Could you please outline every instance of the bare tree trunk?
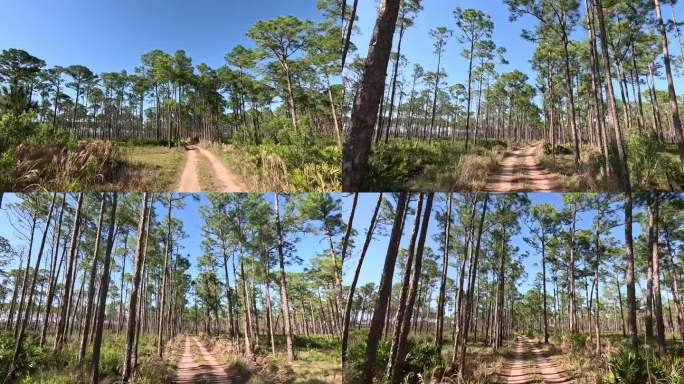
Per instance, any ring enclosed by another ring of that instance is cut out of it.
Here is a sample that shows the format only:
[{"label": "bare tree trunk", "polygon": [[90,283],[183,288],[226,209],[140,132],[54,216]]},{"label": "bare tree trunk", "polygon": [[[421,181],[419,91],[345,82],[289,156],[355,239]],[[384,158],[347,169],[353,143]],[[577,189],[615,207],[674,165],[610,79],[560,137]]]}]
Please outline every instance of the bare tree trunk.
[{"label": "bare tree trunk", "polygon": [[56,277],[58,273],[56,270],[56,266],[59,249],[59,244],[61,236],[63,215],[66,205],[66,193],[63,193],[59,217],[58,216],[57,232],[51,263],[46,305],[43,323],[41,333],[40,345],[42,348],[45,344],[52,305],[55,293]]},{"label": "bare tree trunk", "polygon": [[372,383],[375,375],[375,367],[377,359],[376,355],[384,324],[384,320],[390,298],[389,295],[391,286],[402,233],[402,220],[406,206],[408,192],[400,192],[396,207],[392,230],[390,236],[381,279],[378,292],[378,299],[375,306],[372,317],[367,341],[366,354],[366,359],[362,368],[362,372],[360,380],[361,383]]},{"label": "bare tree trunk", "polygon": [[[46,221],[46,225],[43,234],[40,245],[35,266],[33,270],[33,275],[31,281],[31,285],[27,300],[26,307],[20,323],[14,351],[7,375],[2,383],[10,383],[14,377],[17,360],[21,351],[24,337],[24,335],[32,307],[35,288],[43,252],[53,212],[57,194],[53,193],[52,201],[50,207]],[[27,262],[27,271],[30,266]]]},{"label": "bare tree trunk", "polygon": [[73,272],[73,264],[72,262],[76,256],[81,221],[82,207],[84,194],[80,192],[77,202],[76,215],[75,213],[73,228],[69,250],[69,257],[67,261],[67,266],[61,310],[56,333],[55,343],[53,348],[53,352],[58,352],[65,341],[65,328],[68,314],[67,310],[68,306],[67,304],[71,295],[71,284]]},{"label": "bare tree trunk", "polygon": [[395,320],[398,321],[399,336],[396,356],[390,378],[390,383],[395,384],[399,384],[403,379],[400,368],[402,367],[405,359],[407,338],[410,330],[410,325],[421,275],[424,246],[431,217],[434,193],[428,193],[420,231],[420,235],[416,249],[415,264],[413,271],[413,276],[411,280],[408,292],[407,306],[402,318]]},{"label": "bare tree trunk", "polygon": [[451,220],[452,202],[453,194],[449,192],[447,207],[447,211],[445,216],[444,233],[444,246],[442,262],[442,270],[440,282],[437,312],[437,322],[434,344],[441,352],[443,340],[443,329],[445,308],[446,290],[446,284],[448,268],[450,241],[450,228]]},{"label": "bare tree trunk", "polygon": [[148,193],[143,193],[141,204],[138,231],[138,237],[136,246],[134,274],[128,307],[128,317],[126,337],[126,345],[124,355],[124,363],[122,375],[122,382],[127,383],[132,372],[131,357],[133,353],[133,346],[136,328],[138,312],[137,308],[138,302],[138,296],[140,287],[143,264],[144,252],[144,246],[147,236],[146,230],[147,226],[146,220],[147,218],[147,208]]},{"label": "bare tree trunk", "polygon": [[[380,0],[378,7],[378,18],[370,42],[364,70],[364,74],[359,94],[352,111],[352,122],[350,138],[346,141],[343,159],[343,191],[359,191],[365,173],[372,143],[373,129],[377,116],[379,104],[384,92],[385,80],[392,44],[393,37],[397,21],[401,0]],[[369,352],[375,353],[374,348],[370,348]],[[368,372],[372,372],[372,368],[367,368]]]},{"label": "bare tree trunk", "polygon": [[94,324],[93,350],[91,364],[91,384],[98,384],[99,380],[99,366],[100,352],[102,341],[103,328],[105,317],[106,304],[110,278],[110,270],[112,249],[114,243],[116,218],[117,200],[118,196],[115,191],[112,195],[112,207],[110,212],[107,245],[106,252],[104,256],[103,267],[100,284],[98,303],[98,308],[95,325]]},{"label": "bare tree trunk", "polygon": [[276,220],[276,228],[278,239],[278,244],[279,278],[280,288],[281,308],[283,319],[286,339],[287,357],[289,364],[295,359],[293,348],[292,333],[292,327],[289,308],[289,304],[287,292],[287,285],[284,264],[283,241],[282,226],[281,226],[279,210],[279,197],[278,193],[275,193],[274,198],[274,208]]},{"label": "bare tree trunk", "polygon": [[658,226],[659,216],[659,196],[652,196],[647,208],[649,219],[649,239],[653,270],[653,279],[652,294],[654,302],[654,307],[657,335],[656,340],[658,347],[658,351],[661,356],[666,356],[665,332],[663,316],[660,280],[659,253],[659,248],[658,244],[659,240]]},{"label": "bare tree trunk", "polygon": [[103,223],[106,201],[106,197],[103,193],[101,197],[101,202],[96,233],[95,246],[91,266],[89,280],[86,308],[86,312],[84,320],[84,328],[80,344],[78,362],[81,363],[85,355],[87,342],[90,335],[90,328],[95,290],[95,280],[97,272],[97,266],[100,247],[100,243],[102,235]]},{"label": "bare tree trunk", "polygon": [[661,37],[663,52],[663,57],[668,85],[668,92],[670,105],[672,116],[673,129],[676,136],[679,152],[680,159],[684,164],[684,131],[682,124],[672,73],[670,56],[669,51],[669,44],[667,34],[662,16],[660,0],[654,0],[658,27]]}]

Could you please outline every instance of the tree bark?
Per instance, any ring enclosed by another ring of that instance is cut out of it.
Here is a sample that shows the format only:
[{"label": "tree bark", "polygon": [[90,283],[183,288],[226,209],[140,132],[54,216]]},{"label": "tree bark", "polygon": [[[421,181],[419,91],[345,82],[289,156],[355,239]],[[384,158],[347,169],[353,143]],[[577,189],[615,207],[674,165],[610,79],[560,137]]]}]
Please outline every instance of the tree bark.
[{"label": "tree bark", "polygon": [[364,177],[372,143],[373,129],[377,116],[379,104],[384,92],[385,78],[401,0],[380,0],[378,7],[378,16],[369,47],[360,91],[352,111],[352,123],[350,136],[346,142],[343,157],[343,191],[360,191],[363,177]]},{"label": "tree bark", "polygon": [[384,320],[390,298],[389,296],[393,278],[398,251],[402,233],[402,220],[406,206],[408,192],[400,192],[396,207],[392,230],[390,236],[381,279],[378,292],[378,299],[375,306],[372,317],[367,341],[366,354],[366,358],[361,371],[360,383],[368,384],[373,382],[377,357],[376,355],[384,324]]},{"label": "tree bark", "polygon": [[147,236],[146,230],[147,226],[146,220],[147,218],[147,206],[148,194],[145,192],[142,197],[138,230],[138,237],[136,246],[134,274],[128,307],[128,315],[126,338],[126,345],[124,355],[124,363],[122,375],[122,382],[127,384],[133,369],[131,359],[133,352],[133,346],[136,328],[138,312],[137,308],[143,264],[144,252],[144,246]]},{"label": "tree bark", "polygon": [[98,308],[95,325],[94,324],[93,350],[91,364],[91,377],[90,384],[99,384],[99,367],[100,351],[102,342],[103,328],[105,318],[106,304],[110,278],[111,255],[115,236],[116,214],[118,194],[115,191],[112,195],[112,207],[110,212],[108,232],[107,245],[106,251],[104,256],[103,267],[100,283],[98,303]]}]

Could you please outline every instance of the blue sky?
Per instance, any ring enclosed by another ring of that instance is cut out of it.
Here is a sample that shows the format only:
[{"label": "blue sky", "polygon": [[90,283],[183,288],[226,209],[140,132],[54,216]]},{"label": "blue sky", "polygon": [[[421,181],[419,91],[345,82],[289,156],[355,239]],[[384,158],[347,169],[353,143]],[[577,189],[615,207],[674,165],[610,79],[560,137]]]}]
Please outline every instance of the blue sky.
[{"label": "blue sky", "polygon": [[[429,35],[429,30],[442,25],[457,33],[453,11],[457,7],[478,9],[490,15],[495,25],[493,39],[497,46],[504,46],[507,51],[506,57],[510,64],[505,66],[497,65],[497,72],[509,72],[517,69],[529,75],[532,84],[536,84],[536,74],[531,69],[529,61],[534,51],[534,45],[520,37],[523,28],[534,29],[534,21],[530,16],[514,22],[509,21],[508,6],[501,0],[422,0],[423,10],[418,15],[413,26],[407,28],[402,45],[402,54],[409,60],[409,65],[404,71],[408,81],[414,64],[418,63],[431,72],[436,70],[437,58],[433,51],[433,41]],[[464,48],[453,36],[446,46],[442,61],[442,67],[448,75],[447,83],[451,85],[458,82],[463,84],[467,82],[468,61],[460,56]],[[359,19],[357,24],[362,32],[354,36],[353,41],[357,47],[359,56],[365,56],[377,13],[377,0],[364,0],[359,2]],[[674,35],[670,34],[671,55],[679,55],[680,50],[675,45]],[[676,7],[677,16],[680,22],[684,17],[684,2],[680,2]],[[675,81],[679,97],[684,93],[684,81],[680,78]],[[578,39],[583,38],[584,33],[581,25],[572,37]],[[663,7],[664,17],[669,18],[671,14],[669,5]],[[665,80],[659,79],[656,83],[660,90],[666,87]],[[395,50],[399,32],[395,36],[393,50]]]},{"label": "blue sky", "polygon": [[[378,284],[382,271],[386,253],[388,235],[384,236],[377,236],[370,246],[362,268],[358,286],[371,282]],[[541,272],[541,260],[540,255],[536,254],[523,239],[529,232],[525,222],[520,221],[521,233],[511,239],[511,245],[519,248],[518,255],[529,251],[530,255],[524,260],[524,265],[527,276],[520,281],[519,290],[524,292],[530,287],[537,273]],[[357,216],[354,222],[354,226],[359,233],[356,243],[360,249],[377,197],[375,194],[362,194],[357,209]],[[433,208],[433,218],[428,229],[426,245],[432,247],[437,253],[440,245],[432,238],[441,232],[434,217],[434,213],[443,211],[446,201],[442,198],[435,198],[435,204]],[[532,204],[547,203],[552,205],[559,211],[563,206],[560,193],[530,193],[529,197]],[[344,279],[345,284],[350,284],[358,259],[358,249],[344,265],[345,274]],[[593,212],[586,212],[578,215],[577,229],[592,228]],[[624,240],[624,224],[614,228],[611,233],[621,245]],[[411,224],[406,226],[404,235],[402,239],[402,247],[407,247]],[[635,239],[640,233],[640,225],[635,222],[633,226]],[[449,276],[455,278],[455,270],[450,267]],[[397,268],[394,282],[398,281],[399,268]],[[413,217],[409,216],[408,222],[413,223]],[[349,207],[351,200],[347,198]],[[635,213],[641,210],[635,208]],[[389,233],[389,226],[385,231]]]},{"label": "blue sky", "polygon": [[[183,222],[183,228],[188,237],[182,241],[183,247],[182,254],[188,256],[191,263],[190,275],[194,275],[198,272],[195,261],[203,253],[200,247],[203,238],[201,228],[202,222],[199,212],[199,206],[208,204],[204,194],[198,194],[199,202],[187,195],[185,207],[181,209],[173,209],[172,216]],[[304,261],[299,264],[286,265],[286,270],[295,272],[302,271],[308,264],[310,258],[326,248],[327,244],[319,236],[312,234],[301,235],[296,247],[296,255]],[[7,238],[15,249],[20,250],[26,248],[26,239],[19,236],[9,222],[10,209],[7,209],[9,205],[19,200],[15,194],[5,194],[0,211],[0,236]],[[159,221],[161,216],[165,214],[166,210],[158,202],[155,207]],[[40,236],[35,236],[34,243],[34,262],[37,249],[40,243]],[[266,194],[267,201],[273,202],[273,194]],[[126,271],[131,272],[129,263]],[[281,197],[281,206],[285,202]],[[70,202],[73,206],[74,202],[71,197]],[[41,232],[43,227],[41,223]]]},{"label": "blue sky", "polygon": [[[194,276],[197,272],[195,261],[202,253],[200,246],[202,240],[201,221],[199,214],[199,206],[206,203],[204,195],[199,193],[200,201],[187,197],[185,208],[173,210],[173,216],[183,221],[183,227],[188,236],[183,242],[183,254],[188,256],[192,265],[190,272]],[[377,198],[377,194],[365,193],[360,195],[353,227],[357,232],[355,239],[356,248],[350,254],[343,268],[343,283],[349,284],[358,260],[358,256]],[[384,235],[376,235],[370,246],[361,271],[359,286],[372,282],[379,283],[387,248],[387,239],[390,229],[389,225],[385,227]],[[523,239],[529,233],[525,221],[521,220],[521,233],[511,239],[511,245],[519,248],[518,254],[529,252],[529,256],[523,260],[527,276],[520,281],[519,289],[524,292],[530,287],[536,275],[540,270],[540,256],[533,251]],[[303,259],[302,263],[285,266],[288,271],[302,271],[308,264],[308,260],[314,255],[327,249],[326,239],[314,234],[302,234],[296,245],[296,255]],[[14,194],[5,194],[3,201],[3,209],[0,209],[0,236],[7,238],[16,249],[26,248],[26,240],[18,236],[8,221],[8,205],[18,200]],[[434,214],[443,210],[446,203],[443,195],[436,197],[433,209],[433,218],[430,223],[426,245],[438,251],[439,246],[433,238],[440,233]],[[561,199],[562,193],[533,193],[528,195],[532,204],[549,203],[559,210],[563,207]],[[353,197],[349,194],[337,193],[333,196],[342,200],[342,219],[347,222]],[[592,228],[593,212],[579,213],[577,229]],[[619,225],[612,230],[612,235],[621,245],[624,240],[624,225]],[[402,247],[407,247],[410,225],[407,225],[402,241]],[[633,228],[635,238],[639,237],[641,229],[636,221]],[[34,241],[34,255],[39,242],[38,235]],[[157,204],[158,215],[163,214],[164,209]],[[455,271],[452,267],[448,274],[455,278]],[[266,198],[272,202],[273,194],[267,194]],[[636,208],[635,213],[641,211],[641,208]],[[408,222],[412,223],[413,218],[409,217]],[[130,265],[126,268],[130,273]]]},{"label": "blue sky", "polygon": [[251,25],[259,19],[268,19],[284,15],[293,15],[303,19],[322,20],[322,15],[316,8],[315,0],[147,0],[0,0],[0,49],[19,48],[47,61],[47,66],[79,64],[85,65],[95,72],[127,70],[131,72],[140,62],[140,55],[154,49],[161,49],[171,53],[182,48],[192,58],[195,65],[203,62],[213,67],[224,65],[224,55],[237,44],[252,46],[245,34]]}]

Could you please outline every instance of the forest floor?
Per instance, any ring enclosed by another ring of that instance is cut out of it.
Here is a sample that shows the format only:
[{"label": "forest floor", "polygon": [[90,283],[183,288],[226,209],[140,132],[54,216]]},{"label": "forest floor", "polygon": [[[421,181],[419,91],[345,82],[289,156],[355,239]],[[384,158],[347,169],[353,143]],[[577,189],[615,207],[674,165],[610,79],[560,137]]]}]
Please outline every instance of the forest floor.
[{"label": "forest floor", "polygon": [[484,191],[491,192],[512,192],[535,191],[544,192],[557,191],[561,187],[560,176],[545,169],[538,162],[537,156],[543,149],[543,144],[540,142],[523,147],[518,148],[513,151],[500,162],[497,171],[489,175]]},{"label": "forest floor", "polygon": [[197,192],[206,191],[229,192],[243,192],[247,189],[235,174],[230,171],[209,151],[199,146],[187,146],[186,149],[187,156],[184,168],[176,187],[176,191],[183,192]]},{"label": "forest floor", "polygon": [[217,384],[235,384],[246,383],[244,377],[235,377],[226,371],[213,355],[209,353],[205,347],[198,341],[196,337],[186,336],[183,342],[182,352],[177,364],[176,374],[173,383],[194,383]]},{"label": "forest floor", "polygon": [[513,384],[536,383],[561,384],[570,383],[574,382],[568,376],[565,370],[561,365],[549,352],[544,350],[536,345],[529,339],[523,336],[517,336],[510,353],[505,358],[502,372],[498,373],[494,382],[502,384]]}]

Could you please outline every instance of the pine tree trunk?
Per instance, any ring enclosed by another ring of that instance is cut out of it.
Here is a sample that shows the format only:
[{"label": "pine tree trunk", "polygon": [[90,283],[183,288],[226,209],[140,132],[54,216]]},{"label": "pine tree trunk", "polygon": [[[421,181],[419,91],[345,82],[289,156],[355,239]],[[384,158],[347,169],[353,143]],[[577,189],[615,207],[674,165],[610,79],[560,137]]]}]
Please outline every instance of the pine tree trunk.
[{"label": "pine tree trunk", "polygon": [[287,355],[288,363],[292,363],[295,358],[293,348],[293,343],[292,328],[287,291],[287,284],[284,263],[283,240],[282,228],[280,220],[279,205],[279,197],[278,193],[275,193],[274,198],[274,207],[276,222],[276,229],[278,242],[277,247],[278,251],[279,271],[280,294],[281,302],[281,309],[283,318],[286,341]]},{"label": "pine tree trunk", "polygon": [[53,348],[53,352],[59,352],[65,340],[65,328],[68,314],[67,309],[71,294],[72,279],[73,271],[73,260],[75,259],[78,245],[78,241],[80,230],[82,209],[84,194],[80,192],[77,203],[76,213],[73,222],[73,228],[69,250],[69,256],[67,261],[67,267],[64,286],[64,291],[61,308],[61,311],[57,327],[56,334],[55,343]]},{"label": "pine tree trunk", "polygon": [[379,193],[375,208],[369,224],[356,268],[349,289],[343,321],[342,339],[341,343],[342,347],[342,365],[345,366],[347,355],[348,341],[352,306],[354,294],[364,259],[372,238],[383,197],[383,193]]},{"label": "pine tree trunk", "polygon": [[144,252],[144,245],[147,238],[147,232],[146,234],[147,225],[146,221],[147,217],[147,208],[148,193],[143,193],[141,204],[138,231],[138,237],[136,246],[134,274],[128,307],[128,315],[126,338],[126,345],[124,355],[124,363],[122,375],[122,382],[127,383],[132,372],[131,358],[133,353],[133,346],[136,328],[138,312],[137,307],[143,266]]},{"label": "pine tree trunk", "polygon": [[379,104],[384,92],[385,80],[392,44],[393,37],[397,21],[401,0],[380,0],[378,7],[378,16],[369,47],[364,70],[364,74],[359,94],[352,111],[352,123],[350,136],[346,142],[343,158],[343,191],[359,191],[365,173],[372,142],[373,129],[377,116]]},{"label": "pine tree trunk", "polygon": [[392,229],[388,244],[383,270],[378,292],[378,298],[372,315],[366,349],[366,358],[362,367],[360,381],[362,383],[372,383],[374,378],[378,347],[384,325],[385,315],[388,309],[388,305],[390,298],[390,289],[392,285],[392,281],[402,233],[402,221],[408,196],[408,192],[401,192],[398,197]]},{"label": "pine tree trunk", "polygon": [[90,384],[99,384],[99,365],[100,353],[102,342],[107,297],[110,279],[110,270],[112,249],[114,244],[117,203],[118,196],[115,191],[112,195],[112,207],[110,213],[108,231],[107,246],[103,263],[103,269],[100,281],[100,285],[98,303],[98,307],[95,324],[94,325],[93,346],[91,365],[91,375]]},{"label": "pine tree trunk", "polygon": [[81,363],[85,355],[87,342],[90,335],[90,327],[93,310],[93,305],[95,290],[95,280],[97,273],[97,266],[100,247],[100,243],[102,235],[103,223],[106,201],[106,197],[103,193],[101,197],[101,202],[96,233],[95,246],[91,265],[86,306],[86,312],[84,320],[84,328],[80,344],[78,362]]}]

